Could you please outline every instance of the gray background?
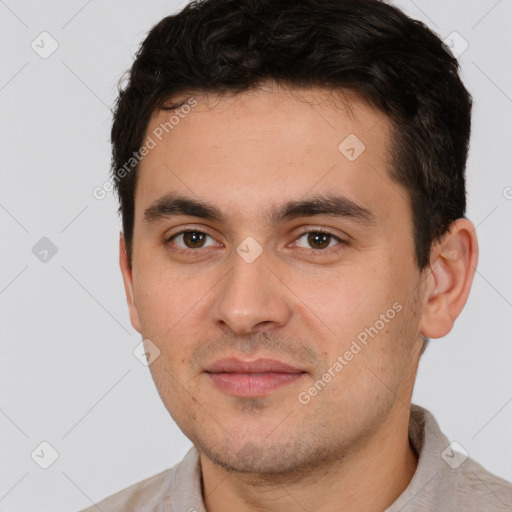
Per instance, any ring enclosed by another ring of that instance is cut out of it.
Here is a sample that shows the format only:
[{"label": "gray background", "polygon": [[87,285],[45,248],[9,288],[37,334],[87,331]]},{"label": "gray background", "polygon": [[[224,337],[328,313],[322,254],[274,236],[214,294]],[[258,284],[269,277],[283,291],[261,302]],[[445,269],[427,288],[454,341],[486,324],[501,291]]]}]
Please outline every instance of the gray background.
[{"label": "gray background", "polygon": [[[76,511],[135,482],[169,468],[181,459],[191,445],[169,417],[155,389],[148,370],[131,353],[141,340],[129,322],[117,257],[119,225],[114,196],[96,201],[91,191],[106,181],[110,157],[109,132],[117,79],[130,65],[138,45],[156,22],[185,4],[171,1],[71,0],[26,1],[0,0],[0,107],[1,153],[0,224],[1,228],[0,309],[2,334],[0,361],[0,511]],[[499,476],[512,480],[512,379],[511,375],[512,251],[512,176],[510,165],[512,102],[511,38],[512,0],[404,1],[397,3],[409,14],[429,24],[443,39],[456,30],[470,45],[460,57],[463,78],[475,101],[471,150],[468,167],[469,217],[476,225],[482,253],[471,296],[452,333],[444,339],[432,341],[421,362],[413,401],[431,410],[448,438],[461,444],[474,459]],[[44,263],[31,250],[45,236],[57,247],[57,254],[48,253]],[[40,32],[47,31],[59,46],[46,60],[30,46],[34,40],[39,52],[50,50],[52,42]],[[47,470],[38,466],[52,455],[42,442],[49,442],[60,455]]]}]

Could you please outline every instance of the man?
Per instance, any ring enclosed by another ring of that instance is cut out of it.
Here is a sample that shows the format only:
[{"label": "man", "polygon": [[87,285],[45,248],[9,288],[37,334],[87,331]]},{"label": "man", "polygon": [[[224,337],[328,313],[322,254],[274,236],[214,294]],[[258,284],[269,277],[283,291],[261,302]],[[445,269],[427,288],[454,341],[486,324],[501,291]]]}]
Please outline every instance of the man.
[{"label": "man", "polygon": [[465,217],[465,168],[470,130],[471,97],[459,79],[457,61],[429,29],[379,0],[207,0],[190,4],[152,29],[136,58],[127,86],[120,91],[112,132],[113,153],[112,178],[120,198],[123,227],[120,243],[120,262],[133,327],[141,333],[154,381],[167,410],[194,445],[180,464],[100,502],[88,510],[213,512],[290,511],[343,512],[512,510],[512,484],[493,475],[452,446],[428,411],[410,403],[417,367],[428,339],[446,336],[466,303],[477,263],[477,242],[474,225]]}]

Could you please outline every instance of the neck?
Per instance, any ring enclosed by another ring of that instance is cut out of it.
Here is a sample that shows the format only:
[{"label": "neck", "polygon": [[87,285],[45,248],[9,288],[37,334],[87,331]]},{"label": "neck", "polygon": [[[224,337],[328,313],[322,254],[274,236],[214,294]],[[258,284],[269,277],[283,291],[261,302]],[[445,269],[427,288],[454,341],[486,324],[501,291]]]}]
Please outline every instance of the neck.
[{"label": "neck", "polygon": [[314,510],[318,512],[354,512],[362,510],[366,512],[381,512],[391,505],[405,489],[411,480],[417,467],[417,456],[408,439],[409,412],[402,403],[397,403],[387,422],[358,448],[345,456],[338,456],[313,470],[309,469],[307,474],[278,475],[241,474],[227,471],[212,463],[204,454],[200,453],[203,483],[203,494],[206,510],[210,512],[252,512],[264,510],[269,512]]}]

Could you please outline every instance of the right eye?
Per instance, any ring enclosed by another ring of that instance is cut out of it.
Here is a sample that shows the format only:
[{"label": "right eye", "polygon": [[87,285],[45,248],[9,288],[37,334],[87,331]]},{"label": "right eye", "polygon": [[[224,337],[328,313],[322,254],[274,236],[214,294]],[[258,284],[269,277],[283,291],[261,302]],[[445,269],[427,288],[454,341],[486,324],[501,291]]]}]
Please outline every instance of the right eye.
[{"label": "right eye", "polygon": [[[180,248],[180,252],[187,252],[206,247],[214,246],[219,244],[212,237],[203,231],[195,230],[185,230],[171,236],[166,242],[171,242],[175,245]],[[208,237],[214,242],[209,245],[205,245],[205,242]]]}]

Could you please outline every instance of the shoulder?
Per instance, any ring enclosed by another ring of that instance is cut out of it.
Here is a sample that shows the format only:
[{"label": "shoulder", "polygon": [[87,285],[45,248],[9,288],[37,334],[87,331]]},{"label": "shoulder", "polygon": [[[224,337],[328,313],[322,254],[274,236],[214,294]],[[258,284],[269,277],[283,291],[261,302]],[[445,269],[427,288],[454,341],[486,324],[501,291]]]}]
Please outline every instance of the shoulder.
[{"label": "shoulder", "polygon": [[456,473],[456,477],[454,481],[460,502],[460,506],[464,506],[464,510],[473,511],[489,510],[498,511],[506,511],[508,512],[512,510],[512,483],[505,480],[491,473],[475,460],[468,458],[460,467]]},{"label": "shoulder", "polygon": [[193,446],[180,462],[171,468],[134,484],[104,499],[81,512],[122,512],[160,512],[167,509],[171,504],[181,509],[184,504],[197,504],[198,508],[201,500],[200,465],[198,451]]},{"label": "shoulder", "polygon": [[134,511],[143,512],[151,510],[151,508],[165,497],[167,492],[172,486],[174,474],[174,467],[134,484],[108,497],[96,504],[80,512],[96,512],[99,510],[106,512],[129,512]]},{"label": "shoulder", "polygon": [[444,435],[433,415],[428,410],[412,403],[409,428],[409,439],[418,456],[418,465],[411,481],[406,489],[385,512],[434,511],[442,510],[472,512],[490,511],[495,512],[512,512],[512,483],[493,474],[469,456],[465,450],[461,450]]}]

